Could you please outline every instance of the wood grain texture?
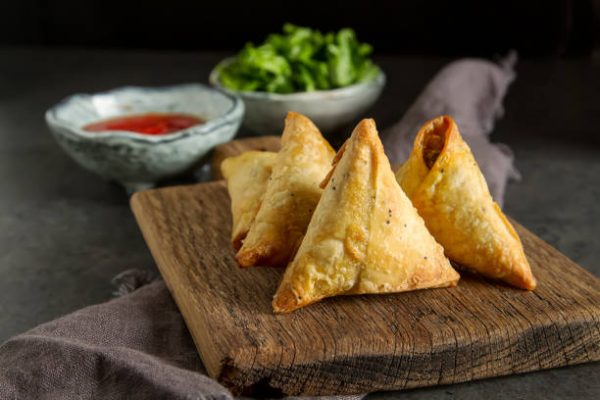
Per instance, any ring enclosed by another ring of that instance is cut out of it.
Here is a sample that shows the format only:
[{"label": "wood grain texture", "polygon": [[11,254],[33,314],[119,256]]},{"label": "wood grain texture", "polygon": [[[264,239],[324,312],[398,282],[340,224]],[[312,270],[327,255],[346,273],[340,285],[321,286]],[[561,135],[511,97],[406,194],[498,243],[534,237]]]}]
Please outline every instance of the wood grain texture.
[{"label": "wood grain texture", "polygon": [[387,295],[347,296],[329,299],[287,315],[273,315],[270,302],[283,272],[279,269],[255,268],[244,270],[237,267],[229,241],[231,223],[228,196],[223,181],[205,184],[167,188],[138,193],[132,197],[131,204],[144,236],[166,282],[183,315],[209,373],[237,393],[312,395],[345,394],[447,384],[600,360],[600,281],[520,225],[515,223],[539,286],[534,292],[521,291],[465,273],[457,288],[428,290]]},{"label": "wood grain texture", "polygon": [[281,145],[279,136],[264,136],[260,137],[256,137],[234,140],[215,147],[211,161],[212,172],[214,180],[223,179],[220,169],[221,163],[225,158],[241,154],[243,152],[251,150],[270,151],[278,152],[281,146]]}]

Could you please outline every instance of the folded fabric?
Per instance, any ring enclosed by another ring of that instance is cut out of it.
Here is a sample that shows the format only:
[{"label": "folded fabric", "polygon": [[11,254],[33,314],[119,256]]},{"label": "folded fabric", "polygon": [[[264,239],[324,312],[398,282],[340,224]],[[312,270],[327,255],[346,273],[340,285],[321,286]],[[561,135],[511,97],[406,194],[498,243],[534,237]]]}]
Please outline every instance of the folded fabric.
[{"label": "folded fabric", "polygon": [[513,67],[516,61],[516,53],[512,52],[497,64],[483,59],[464,59],[453,62],[446,66],[431,80],[399,122],[383,132],[385,150],[392,164],[397,166],[405,162],[411,151],[414,139],[421,126],[429,120],[440,115],[450,115],[457,123],[463,137],[470,147],[485,177],[492,196],[497,203],[502,206],[506,184],[509,179],[520,179],[519,173],[513,164],[514,156],[509,147],[503,144],[490,143],[489,136],[493,129],[496,119],[502,116],[503,112],[502,102],[509,86],[515,77]]},{"label": "folded fabric", "polygon": [[[147,271],[131,270],[119,277],[118,293],[134,290],[133,292],[105,303],[88,307],[15,336],[0,346],[0,399],[79,399],[90,398],[113,399],[168,399],[172,400],[209,399],[230,400],[234,398],[229,391],[207,375],[183,320],[162,279],[146,285]],[[362,396],[344,396],[344,400],[359,400]]]}]

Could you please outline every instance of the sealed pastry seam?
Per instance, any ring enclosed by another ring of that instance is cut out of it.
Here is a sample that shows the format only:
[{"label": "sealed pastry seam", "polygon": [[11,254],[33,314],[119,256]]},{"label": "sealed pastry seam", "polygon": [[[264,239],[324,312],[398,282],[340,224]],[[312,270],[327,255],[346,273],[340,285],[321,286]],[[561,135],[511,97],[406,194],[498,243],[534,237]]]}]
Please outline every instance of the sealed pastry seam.
[{"label": "sealed pastry seam", "polygon": [[500,279],[516,287],[532,290],[537,286],[518,235],[491,196],[484,178],[468,146],[462,139],[455,122],[449,116],[441,116],[426,123],[418,133],[409,159],[396,173],[397,180],[405,191],[424,220],[429,230],[445,250],[446,255],[454,261],[471,270],[491,278]]},{"label": "sealed pastry seam", "polygon": [[434,287],[455,286],[460,276],[452,268],[444,255],[441,247],[428,232],[423,221],[397,183],[383,150],[373,120],[363,120],[355,129],[352,135],[334,159],[334,166],[321,185],[326,188],[318,204],[304,238],[295,257],[288,266],[273,302],[274,312],[289,312],[327,297],[344,294],[388,293]]},{"label": "sealed pastry seam", "polygon": [[221,172],[226,181],[231,201],[232,227],[231,241],[234,249],[238,251],[256,216],[263,198],[276,156],[274,152],[248,151],[237,156],[226,158],[221,164]]},{"label": "sealed pastry seam", "polygon": [[282,147],[275,159],[270,177],[267,182],[263,198],[255,218],[236,256],[239,265],[243,267],[260,266],[285,266],[293,256],[305,232],[313,212],[320,198],[322,191],[319,184],[328,171],[335,153],[314,124],[307,118],[301,114],[290,112],[285,121],[285,127],[282,137]]}]

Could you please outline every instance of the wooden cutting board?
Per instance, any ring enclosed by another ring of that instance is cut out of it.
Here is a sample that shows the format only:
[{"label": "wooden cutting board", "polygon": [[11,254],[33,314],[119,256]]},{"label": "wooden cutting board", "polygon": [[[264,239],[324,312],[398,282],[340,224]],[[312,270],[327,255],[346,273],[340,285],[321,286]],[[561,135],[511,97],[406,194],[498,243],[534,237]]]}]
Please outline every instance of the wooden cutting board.
[{"label": "wooden cutting board", "polygon": [[[241,269],[237,267],[229,241],[231,223],[228,196],[224,183],[220,182],[152,190],[134,194],[131,204],[143,234],[162,274],[185,319],[208,373],[238,394],[287,395],[330,395],[410,388],[468,381],[600,360],[600,281],[520,225],[515,223],[539,286],[534,292],[524,292],[465,273],[456,288],[425,290],[399,294],[341,297],[329,299],[287,315],[273,315],[270,302],[283,272],[279,269],[261,268]],[[238,150],[246,148],[237,142]]]}]

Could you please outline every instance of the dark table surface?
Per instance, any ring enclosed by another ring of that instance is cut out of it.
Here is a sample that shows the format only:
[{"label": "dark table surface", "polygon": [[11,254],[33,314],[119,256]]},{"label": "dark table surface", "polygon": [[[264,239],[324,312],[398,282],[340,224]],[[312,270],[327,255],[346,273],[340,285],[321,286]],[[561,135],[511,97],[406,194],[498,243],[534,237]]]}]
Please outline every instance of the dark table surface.
[{"label": "dark table surface", "polygon": [[[162,85],[186,82],[206,82],[209,70],[224,54],[21,49],[3,48],[0,54],[0,342],[31,327],[82,307],[110,299],[112,295],[111,277],[132,267],[157,271],[128,206],[128,199],[123,190],[80,168],[60,150],[46,128],[43,116],[46,109],[66,96],[78,92],[96,92],[124,85]],[[497,125],[492,139],[509,144],[515,152],[517,165],[524,176],[521,182],[509,184],[505,202],[506,212],[595,275],[600,274],[600,61],[580,60],[525,61],[517,65],[518,76],[505,101],[505,116]],[[573,398],[600,399],[600,362],[522,375],[442,387],[375,394],[379,398],[428,399]],[[433,74],[449,60],[438,58],[412,58],[382,57],[377,60],[387,73],[389,82],[380,100],[370,113],[382,128],[397,120]]]}]

